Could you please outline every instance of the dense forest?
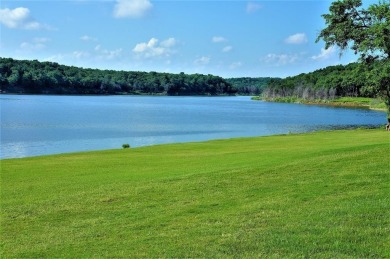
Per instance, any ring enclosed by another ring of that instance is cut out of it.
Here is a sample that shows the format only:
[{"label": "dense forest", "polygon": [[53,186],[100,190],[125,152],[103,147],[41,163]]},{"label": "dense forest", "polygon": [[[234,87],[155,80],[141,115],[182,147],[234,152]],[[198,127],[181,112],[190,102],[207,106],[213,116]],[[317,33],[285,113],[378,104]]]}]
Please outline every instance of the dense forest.
[{"label": "dense forest", "polygon": [[262,93],[264,98],[293,97],[310,100],[317,99],[333,99],[340,96],[367,97],[378,97],[378,88],[375,86],[377,81],[375,70],[384,64],[377,62],[368,67],[358,63],[352,63],[345,66],[341,65],[327,67],[310,73],[304,73],[296,76],[288,77],[284,79],[271,79],[268,86]]},{"label": "dense forest", "polygon": [[265,88],[267,87],[269,82],[275,78],[267,77],[252,78],[250,77],[243,77],[239,78],[230,78],[224,79],[229,83],[236,89],[238,94],[245,95],[260,95]]},{"label": "dense forest", "polygon": [[51,62],[45,62],[21,60],[16,60],[9,58],[0,58],[0,84],[2,93],[20,93],[43,94],[143,94],[176,95],[229,95],[236,94],[237,90],[232,85],[222,78],[217,76],[196,74],[190,75],[182,73],[178,74],[149,72],[132,72],[94,69],[87,69],[70,66],[61,65]]}]

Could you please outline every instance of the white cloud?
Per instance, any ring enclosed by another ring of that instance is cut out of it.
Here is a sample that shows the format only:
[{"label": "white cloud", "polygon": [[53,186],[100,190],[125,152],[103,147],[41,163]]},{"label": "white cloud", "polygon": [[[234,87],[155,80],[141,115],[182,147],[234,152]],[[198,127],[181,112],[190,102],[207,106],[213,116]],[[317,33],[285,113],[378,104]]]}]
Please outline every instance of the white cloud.
[{"label": "white cloud", "polygon": [[33,19],[33,18],[30,14],[30,10],[27,8],[21,7],[17,7],[19,8],[12,9],[12,10],[7,8],[3,9],[0,9],[0,23],[4,24],[7,27],[13,29],[21,29],[32,30],[41,29],[45,27],[41,24]]},{"label": "white cloud", "polygon": [[169,48],[174,47],[177,43],[177,41],[173,38],[169,38],[169,39],[162,41],[160,45],[165,48]]},{"label": "white cloud", "polygon": [[308,41],[307,36],[303,33],[299,33],[292,35],[286,38],[285,41],[288,44],[300,44],[307,43]]},{"label": "white cloud", "polygon": [[225,46],[222,50],[222,52],[229,52],[234,48],[231,46]]},{"label": "white cloud", "polygon": [[199,66],[206,65],[210,63],[211,59],[210,57],[203,56],[199,58],[194,61],[194,64]]},{"label": "white cloud", "polygon": [[156,48],[156,44],[158,43],[158,39],[154,38],[152,38],[146,43],[139,43],[134,47],[133,51],[139,53],[141,53],[147,51],[148,49],[152,50]]},{"label": "white cloud", "polygon": [[140,18],[144,16],[153,6],[149,0],[117,0],[115,5],[114,8],[114,17],[119,18]]},{"label": "white cloud", "polygon": [[44,61],[55,62],[63,62],[65,58],[65,55],[61,54],[56,54],[58,55],[55,55],[45,58]]},{"label": "white cloud", "polygon": [[212,42],[214,43],[218,43],[225,42],[228,40],[226,38],[219,36],[215,36],[212,38]]},{"label": "white cloud", "polygon": [[[123,52],[123,50],[124,49],[120,48],[113,50],[109,50],[102,48],[103,47],[99,44],[95,46],[94,51],[96,52],[92,53],[97,59],[101,59],[110,60],[115,59],[121,56]],[[88,57],[87,55],[86,57]]]},{"label": "white cloud", "polygon": [[263,7],[260,4],[252,2],[248,2],[246,8],[247,13],[253,13],[257,11]]},{"label": "white cloud", "polygon": [[121,48],[113,50],[102,50],[101,52],[101,56],[100,54],[99,58],[107,59],[111,60],[119,57],[122,55],[123,49]]},{"label": "white cloud", "polygon": [[50,39],[49,38],[45,38],[41,37],[43,38],[35,38],[31,41],[33,42],[24,42],[20,44],[20,48],[25,51],[36,51],[41,50],[46,48],[46,43],[50,41]]},{"label": "white cloud", "polygon": [[295,63],[299,58],[299,56],[295,54],[279,54],[269,53],[271,54],[267,54],[262,60],[266,62],[266,63],[270,63],[277,66],[285,65]]},{"label": "white cloud", "polygon": [[321,49],[321,53],[318,55],[317,55],[310,57],[314,60],[324,60],[328,59],[333,56],[336,51],[336,47],[332,46],[327,49],[323,48]]},{"label": "white cloud", "polygon": [[44,44],[38,43],[34,43],[24,42],[22,43],[21,43],[20,47],[22,50],[31,51],[41,50],[45,48],[46,46]]},{"label": "white cloud", "polygon": [[67,62],[71,61],[73,62],[76,60],[81,62],[88,61],[89,65],[91,62],[95,62],[103,60],[109,61],[110,60],[118,59],[123,56],[123,49],[121,48],[116,49],[112,50],[108,50],[103,48],[99,45],[97,45],[93,50],[87,51],[82,50],[78,50],[71,52],[66,53],[62,53],[55,55],[49,57],[45,59],[46,61],[61,62]]},{"label": "white cloud", "polygon": [[97,41],[97,38],[92,37],[87,35],[85,35],[79,38],[82,40],[85,41]]},{"label": "white cloud", "polygon": [[155,38],[151,38],[148,42],[144,42],[136,44],[137,45],[133,48],[133,52],[137,54],[140,57],[148,58],[159,57],[168,57],[172,54],[174,53],[173,47],[175,46],[177,42],[174,38],[170,38],[159,43],[159,40]]}]

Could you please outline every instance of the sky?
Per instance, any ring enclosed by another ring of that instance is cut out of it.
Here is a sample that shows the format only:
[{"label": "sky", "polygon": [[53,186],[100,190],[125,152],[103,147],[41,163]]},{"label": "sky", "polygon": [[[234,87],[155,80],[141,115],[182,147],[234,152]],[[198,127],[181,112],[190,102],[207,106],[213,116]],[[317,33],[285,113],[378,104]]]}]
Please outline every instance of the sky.
[{"label": "sky", "polygon": [[[272,1],[216,0],[212,1],[202,0],[27,0],[1,0],[0,5],[0,57],[56,62],[61,64],[81,67],[131,71],[149,71],[192,74],[196,73],[217,75],[225,78],[238,77],[286,77],[309,72],[332,65],[345,64],[356,61],[357,57],[351,52],[346,52],[340,57],[338,48],[325,49],[324,41],[315,42],[318,35],[325,26],[324,19],[320,16],[328,12],[331,1],[325,0],[276,0]],[[371,1],[363,1],[366,6]]]}]

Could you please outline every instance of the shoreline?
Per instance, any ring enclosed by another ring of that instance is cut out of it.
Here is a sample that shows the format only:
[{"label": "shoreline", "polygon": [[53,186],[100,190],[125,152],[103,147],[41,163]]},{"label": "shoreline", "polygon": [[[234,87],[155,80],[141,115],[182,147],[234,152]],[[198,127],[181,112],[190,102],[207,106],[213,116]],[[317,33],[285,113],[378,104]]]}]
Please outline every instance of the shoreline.
[{"label": "shoreline", "polygon": [[292,97],[263,98],[263,97],[258,96],[256,97],[252,97],[252,100],[259,101],[271,102],[286,103],[291,103],[312,105],[329,106],[334,107],[357,108],[373,110],[386,112],[386,110],[384,102],[376,98],[347,97],[341,97],[336,99],[330,100],[323,100],[319,99],[315,100],[308,100],[300,98]]},{"label": "shoreline", "polygon": [[[382,125],[354,125],[340,128],[326,129],[322,129],[304,132],[291,132],[279,134],[265,135],[241,137],[225,138],[212,139],[208,140],[194,141],[185,142],[159,143],[154,144],[150,145],[132,147],[126,150],[133,150],[143,148],[147,148],[165,146],[176,145],[197,144],[213,142],[218,141],[223,141],[243,139],[244,140],[263,138],[272,137],[284,136],[301,135],[307,135],[315,133],[326,132],[348,131],[369,130],[380,130]],[[90,150],[86,150],[66,152],[59,153],[45,154],[40,154],[28,156],[18,157],[10,157],[0,158],[0,162],[4,161],[13,160],[33,159],[37,158],[48,157],[60,156],[73,155],[81,155],[91,153],[117,151],[119,151],[125,148],[113,148]]]}]

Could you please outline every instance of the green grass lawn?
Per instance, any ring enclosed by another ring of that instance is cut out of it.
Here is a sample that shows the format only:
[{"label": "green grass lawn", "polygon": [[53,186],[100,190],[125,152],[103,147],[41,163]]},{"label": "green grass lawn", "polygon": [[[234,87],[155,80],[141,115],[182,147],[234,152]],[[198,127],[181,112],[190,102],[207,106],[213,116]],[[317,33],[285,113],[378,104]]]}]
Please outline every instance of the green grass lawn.
[{"label": "green grass lawn", "polygon": [[389,192],[390,168],[390,134],[382,129],[321,132],[302,134],[212,141],[61,155],[19,159],[1,160],[1,258],[69,258],[176,257],[215,257],[366,258],[389,258],[390,197]]}]

